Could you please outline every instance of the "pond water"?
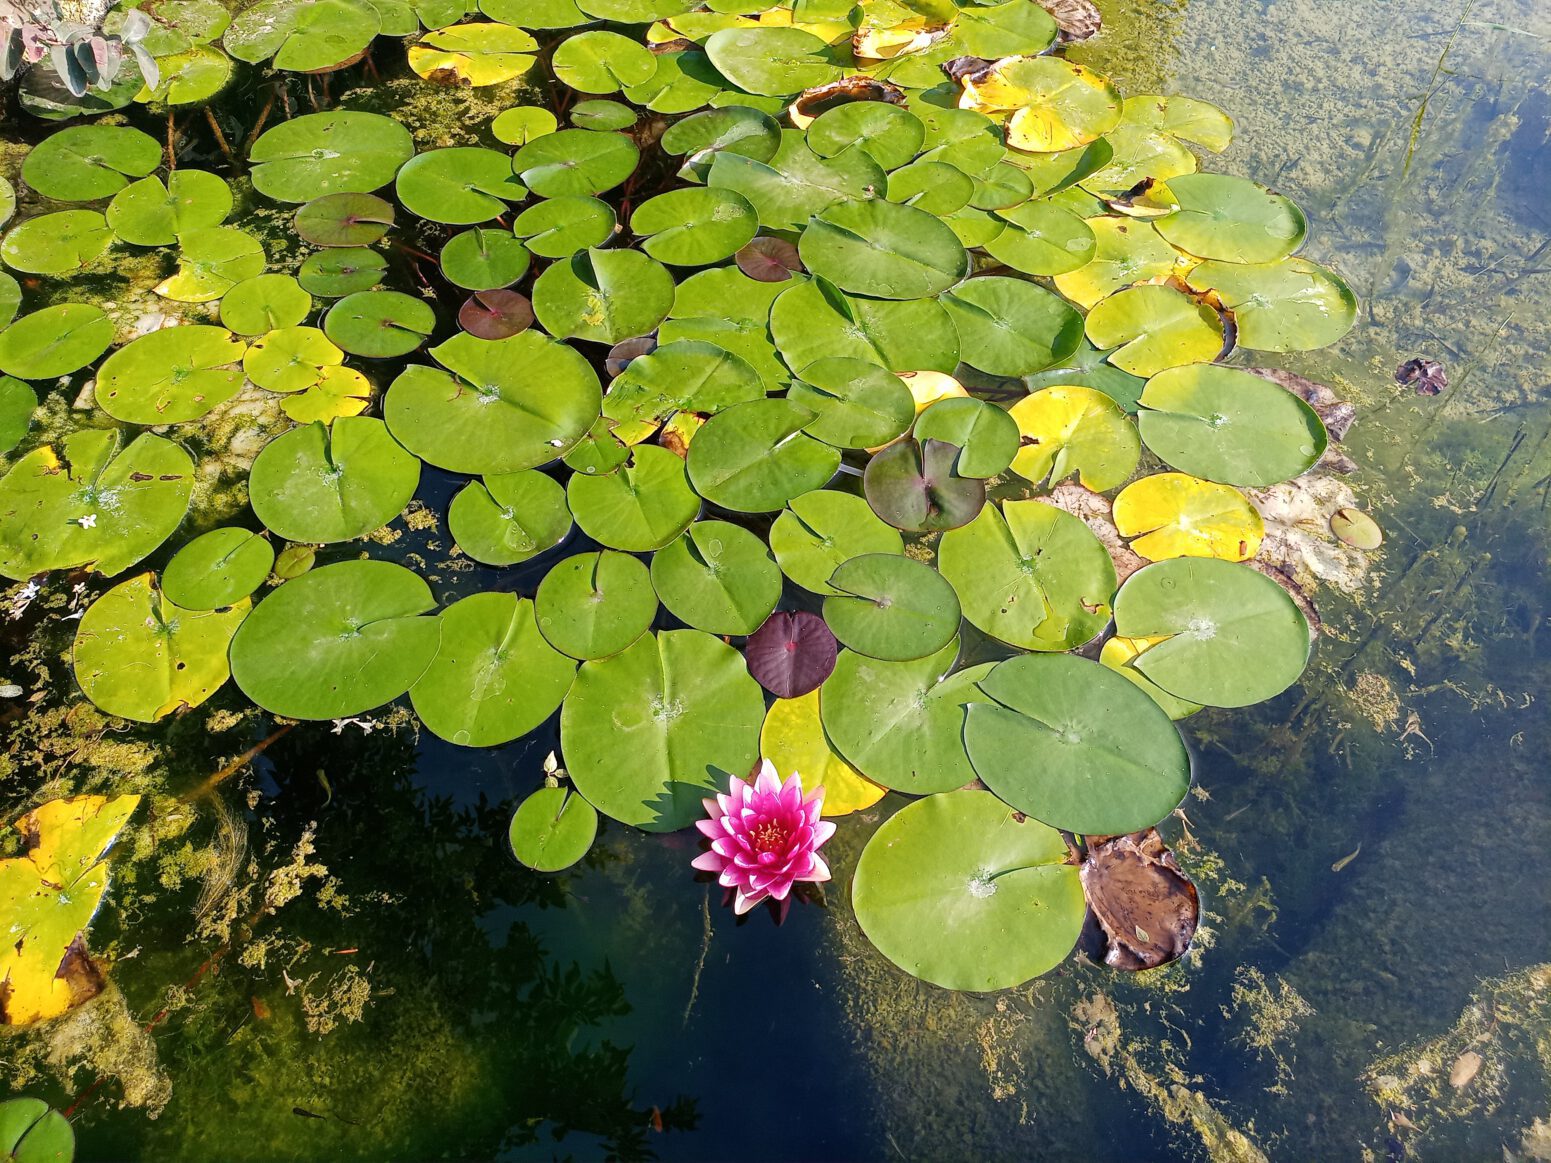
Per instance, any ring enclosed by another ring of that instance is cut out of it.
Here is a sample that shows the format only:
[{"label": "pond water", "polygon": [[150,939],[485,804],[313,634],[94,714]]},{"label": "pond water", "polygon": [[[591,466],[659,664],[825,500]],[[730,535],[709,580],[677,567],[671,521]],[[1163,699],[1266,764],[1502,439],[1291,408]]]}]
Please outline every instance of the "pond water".
[{"label": "pond water", "polygon": [[[504,843],[511,806],[540,782],[555,727],[494,750],[461,750],[379,712],[372,724],[304,724],[274,741],[191,820],[165,819],[156,857],[125,862],[93,940],[115,960],[111,993],[49,1036],[0,1042],[10,1086],[73,1110],[82,1159],[234,1160],[644,1158],[699,1159],[1551,1159],[1551,876],[1546,558],[1551,470],[1551,10],[1534,0],[1248,0],[1104,2],[1105,34],[1069,55],[1113,77],[1124,92],[1189,93],[1233,114],[1237,138],[1211,168],[1260,180],[1298,201],[1313,224],[1305,254],[1344,273],[1362,302],[1359,324],[1333,349],[1278,357],[1277,365],[1333,386],[1359,413],[1344,449],[1358,466],[1346,480],[1387,533],[1385,545],[1319,591],[1323,633],[1303,682],[1269,703],[1187,719],[1195,790],[1163,830],[1203,892],[1204,926],[1189,957],[1168,969],[1132,977],[1076,959],[1026,987],[991,995],[952,994],[900,974],[863,939],[849,907],[846,872],[897,798],[846,819],[828,850],[838,878],[776,923],[761,909],[740,920],[689,869],[693,842],[607,825],[581,867],[545,878],[516,866]],[[6,807],[32,800],[41,770],[68,790],[67,764],[166,770],[174,787],[194,786],[272,729],[247,719],[222,736],[198,719],[110,735],[95,720],[45,723],[53,701],[9,727]],[[446,528],[421,523],[385,552],[417,555],[444,594],[476,588],[444,563]],[[1436,397],[1395,382],[1396,366],[1416,356],[1440,361],[1450,382]],[[418,499],[443,514],[457,481],[430,472]],[[538,574],[503,571],[498,588],[530,592]],[[27,624],[47,651],[64,649],[47,625]],[[247,704],[228,687],[211,706],[238,711]]]}]

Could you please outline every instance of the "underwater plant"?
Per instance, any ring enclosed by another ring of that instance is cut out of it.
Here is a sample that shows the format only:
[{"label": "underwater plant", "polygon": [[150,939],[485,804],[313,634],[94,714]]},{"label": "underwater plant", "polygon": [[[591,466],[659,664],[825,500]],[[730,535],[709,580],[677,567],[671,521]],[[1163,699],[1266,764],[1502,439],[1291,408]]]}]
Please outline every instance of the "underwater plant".
[{"label": "underwater plant", "polygon": [[[199,705],[231,679],[251,703],[280,718],[346,722],[406,696],[423,726],[457,747],[498,747],[558,717],[562,760],[511,822],[514,854],[541,872],[569,868],[595,840],[599,817],[657,833],[697,826],[713,843],[695,864],[735,890],[738,913],[830,874],[818,851],[842,816],[893,793],[914,798],[876,832],[854,870],[856,917],[869,938],[904,970],[951,989],[1004,989],[1050,969],[1071,953],[1091,904],[1142,932],[1111,963],[1137,969],[1179,956],[1195,931],[1196,896],[1147,834],[1190,790],[1190,758],[1175,719],[1273,698],[1299,681],[1313,644],[1309,597],[1263,556],[1263,521],[1248,492],[1314,471],[1336,437],[1302,395],[1233,363],[1239,351],[1296,352],[1335,343],[1354,323],[1356,300],[1339,275],[1300,255],[1309,224],[1292,201],[1247,179],[1202,172],[1196,151],[1227,148],[1232,120],[1191,98],[1120,91],[1057,50],[1081,33],[1032,0],[694,5],[690,0],[485,0],[477,15],[458,6],[262,0],[229,19],[194,0],[158,31],[164,79],[121,103],[179,105],[226,83],[237,61],[303,75],[315,110],[270,121],[268,104],[240,123],[243,163],[210,115],[229,174],[184,165],[134,123],[67,126],[43,138],[21,161],[21,182],[57,208],[23,217],[0,241],[0,301],[0,372],[23,388],[0,395],[22,450],[0,484],[0,576],[81,570],[112,583],[81,617],[72,660],[81,689],[105,712],[148,723]],[[357,95],[337,100],[311,80],[367,60],[378,35],[415,37],[406,61],[424,84],[477,90],[500,109],[467,145],[425,141]],[[189,449],[224,407],[272,401],[278,425],[246,469],[247,512],[174,548],[199,476]],[[433,483],[452,477],[447,523],[477,593],[464,593],[375,535]],[[134,333],[96,304],[40,295],[119,256],[166,261],[152,293],[162,326]],[[90,378],[90,424],[27,443],[34,386]],[[1104,880],[1134,865],[1169,891],[1157,920]],[[280,239],[258,229],[283,208]],[[0,226],[16,208],[4,184]]]},{"label": "underwater plant", "polygon": [[819,786],[805,792],[801,775],[794,772],[782,781],[774,765],[765,758],[751,774],[753,783],[732,775],[727,793],[703,801],[708,819],[697,821],[695,826],[709,841],[709,850],[694,858],[693,867],[717,874],[721,886],[735,891],[734,910],[743,915],[765,899],[784,902],[796,883],[821,883],[830,879],[830,869],[818,851],[837,830],[833,822],[820,819],[825,790]]}]

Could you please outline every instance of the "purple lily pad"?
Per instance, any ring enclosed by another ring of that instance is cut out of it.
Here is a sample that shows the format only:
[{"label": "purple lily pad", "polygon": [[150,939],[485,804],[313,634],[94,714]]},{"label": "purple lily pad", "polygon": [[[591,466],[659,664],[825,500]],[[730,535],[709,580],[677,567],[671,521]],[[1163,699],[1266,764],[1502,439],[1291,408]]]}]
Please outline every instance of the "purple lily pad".
[{"label": "purple lily pad", "polygon": [[813,613],[777,611],[747,640],[745,649],[748,672],[766,689],[780,698],[795,698],[817,689],[834,670],[838,648],[837,640],[821,617]]},{"label": "purple lily pad", "polygon": [[869,504],[880,518],[902,531],[936,531],[957,528],[969,523],[980,511],[986,500],[985,481],[960,475],[955,468],[961,449],[950,443],[933,439],[921,441],[906,437],[873,456],[864,473],[864,491]]},{"label": "purple lily pad", "polygon": [[458,319],[460,326],[470,334],[482,339],[495,340],[507,338],[526,330],[535,320],[529,299],[523,295],[506,289],[498,289],[479,292],[471,296],[460,309]]},{"label": "purple lily pad", "polygon": [[776,283],[787,281],[793,273],[803,271],[803,266],[797,247],[782,239],[762,235],[754,239],[737,252],[735,259],[738,268],[749,278],[762,282]]}]

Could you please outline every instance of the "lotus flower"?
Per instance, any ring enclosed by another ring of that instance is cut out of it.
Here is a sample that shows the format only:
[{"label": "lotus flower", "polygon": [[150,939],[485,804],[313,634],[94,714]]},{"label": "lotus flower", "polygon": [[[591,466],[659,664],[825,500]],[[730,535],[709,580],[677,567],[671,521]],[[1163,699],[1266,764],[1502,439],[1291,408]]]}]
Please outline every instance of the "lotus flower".
[{"label": "lotus flower", "polygon": [[696,822],[697,827],[710,841],[710,849],[692,861],[695,868],[719,874],[719,884],[735,890],[735,913],[742,915],[767,898],[784,902],[795,882],[827,882],[831,872],[817,850],[834,834],[835,824],[820,819],[824,790],[820,786],[804,797],[800,775],[793,773],[783,784],[770,760],[761,760],[751,783],[735,776],[731,778],[728,793],[703,800],[709,819]]}]

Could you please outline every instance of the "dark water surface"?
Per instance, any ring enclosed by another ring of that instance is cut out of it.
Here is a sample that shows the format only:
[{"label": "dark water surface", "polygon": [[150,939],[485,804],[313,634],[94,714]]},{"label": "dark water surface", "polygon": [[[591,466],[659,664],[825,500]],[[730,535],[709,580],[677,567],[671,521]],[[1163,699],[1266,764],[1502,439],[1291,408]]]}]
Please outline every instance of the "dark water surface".
[{"label": "dark water surface", "polygon": [[[797,903],[779,927],[761,910],[740,923],[689,870],[693,842],[606,826],[584,867],[551,879],[527,874],[504,851],[510,807],[538,783],[555,731],[492,751],[466,751],[411,732],[306,724],[273,744],[225,801],[240,824],[199,823],[182,883],[166,863],[121,887],[149,902],[112,937],[125,1017],[80,1027],[70,1047],[98,1064],[59,1086],[34,1048],[15,1047],[12,1075],[65,1107],[76,1101],[82,1158],[163,1160],[514,1159],[653,1157],[672,1159],[1551,1159],[1551,1102],[1551,873],[1545,609],[1551,417],[1551,7],[1533,0],[1440,4],[1411,0],[1128,0],[1104,5],[1109,30],[1072,55],[1112,75],[1125,93],[1182,93],[1217,102],[1237,119],[1237,141],[1209,167],[1254,177],[1299,201],[1314,226],[1306,254],[1345,273],[1364,303],[1360,324],[1333,350],[1283,357],[1281,365],[1333,385],[1360,410],[1346,450],[1360,467],[1347,481],[1389,535],[1382,553],[1322,560],[1324,633],[1303,684],[1267,705],[1188,719],[1197,791],[1167,830],[1203,891],[1206,931],[1185,964],[1135,980],[1075,960],[1039,983],[997,996],[950,995],[902,976],[869,947],[851,919],[845,882],[863,844],[899,798],[841,822],[824,903]],[[220,935],[187,939],[207,848],[245,830],[247,858],[268,871],[298,857],[295,902],[272,874],[273,912],[251,897],[229,907],[253,934],[222,954]],[[204,775],[254,740],[175,733],[168,746]],[[522,570],[461,574],[431,565],[437,594],[534,585]],[[1395,365],[1415,355],[1443,362],[1451,387],[1430,399],[1393,382]],[[451,545],[443,527],[408,535],[402,549],[437,564]],[[421,499],[442,514],[454,484],[431,473]],[[1476,1076],[1456,1088],[1449,1075],[1468,1052],[1483,1058]]]}]

